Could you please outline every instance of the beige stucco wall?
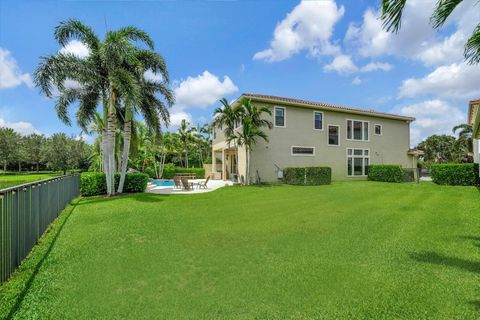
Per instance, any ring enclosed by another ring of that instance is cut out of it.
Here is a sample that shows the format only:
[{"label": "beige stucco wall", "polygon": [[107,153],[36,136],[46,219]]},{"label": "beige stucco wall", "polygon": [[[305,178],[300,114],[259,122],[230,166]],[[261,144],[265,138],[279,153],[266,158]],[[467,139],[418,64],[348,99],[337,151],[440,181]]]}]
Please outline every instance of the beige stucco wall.
[{"label": "beige stucco wall", "polygon": [[[339,180],[366,179],[364,177],[347,177],[347,160],[346,156],[347,148],[355,148],[370,149],[370,164],[399,164],[405,167],[412,167],[412,157],[407,155],[409,148],[409,123],[405,121],[368,116],[363,116],[322,110],[324,114],[324,129],[321,131],[313,129],[313,109],[287,106],[286,111],[286,128],[275,127],[268,131],[269,140],[268,144],[260,139],[251,154],[251,181],[255,181],[257,169],[262,181],[278,182],[276,165],[282,169],[289,167],[316,166],[328,166],[332,168],[332,179]],[[346,119],[369,121],[369,131],[370,141],[352,141],[346,140]],[[328,138],[327,128],[329,124],[340,126],[340,146],[328,146],[327,136]],[[291,146],[302,146],[315,147],[315,156],[291,156]],[[381,136],[374,135],[374,124],[382,124],[383,131]],[[272,110],[272,116],[271,120],[273,123],[273,105]]]}]

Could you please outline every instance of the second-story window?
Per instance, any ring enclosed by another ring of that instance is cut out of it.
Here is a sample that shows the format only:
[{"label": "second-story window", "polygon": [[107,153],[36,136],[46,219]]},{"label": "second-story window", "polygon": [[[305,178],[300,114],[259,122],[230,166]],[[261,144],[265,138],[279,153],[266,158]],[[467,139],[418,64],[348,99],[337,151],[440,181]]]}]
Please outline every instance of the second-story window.
[{"label": "second-story window", "polygon": [[318,111],[314,111],[313,115],[314,121],[314,129],[317,130],[323,130],[323,113]]},{"label": "second-story window", "polygon": [[374,129],[375,135],[382,135],[382,125],[376,124],[375,125]]},{"label": "second-story window", "polygon": [[368,141],[369,139],[369,124],[367,121],[353,120],[347,120],[347,139],[350,140]]},{"label": "second-story window", "polygon": [[285,112],[287,110],[283,107],[275,107],[274,109],[275,123],[275,127],[285,127],[286,125]]},{"label": "second-story window", "polygon": [[335,125],[328,125],[328,145],[334,146],[338,146],[340,145],[339,140],[339,126]]}]

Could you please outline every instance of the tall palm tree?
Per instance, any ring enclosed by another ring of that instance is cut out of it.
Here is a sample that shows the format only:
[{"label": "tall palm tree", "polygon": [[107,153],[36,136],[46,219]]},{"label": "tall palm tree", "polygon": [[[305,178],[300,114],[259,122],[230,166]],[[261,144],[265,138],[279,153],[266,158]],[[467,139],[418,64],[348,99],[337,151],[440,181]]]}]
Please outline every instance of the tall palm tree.
[{"label": "tall palm tree", "polygon": [[[384,28],[388,31],[398,32],[401,27],[401,22],[403,13],[407,0],[382,0],[381,9],[382,9],[381,18]],[[434,29],[437,29],[443,26],[448,18],[459,4],[463,2],[463,0],[439,0],[431,16],[430,21]],[[469,64],[476,64],[480,63],[480,21],[465,44],[464,55]],[[473,10],[477,10],[480,8],[473,8]]]},{"label": "tall palm tree", "polygon": [[239,146],[244,146],[246,159],[246,172],[245,183],[250,185],[250,153],[256,143],[259,137],[268,143],[268,136],[262,129],[264,128],[271,129],[273,126],[272,122],[262,117],[266,114],[271,115],[272,113],[270,109],[264,106],[259,107],[251,103],[251,99],[243,98],[240,102],[242,111],[241,114],[241,127],[237,130],[235,130],[233,134],[227,138],[227,142],[234,139]]},{"label": "tall palm tree", "polygon": [[458,142],[462,145],[466,146],[469,153],[473,152],[473,127],[467,124],[461,124],[454,127],[453,127],[452,131],[455,135],[458,130],[460,130],[459,134],[458,135]]},{"label": "tall palm tree", "polygon": [[184,119],[182,119],[181,124],[178,130],[178,134],[182,143],[185,155],[185,167],[187,168],[189,167],[188,158],[188,148],[191,142],[197,141],[196,140],[195,134],[196,130],[194,127],[191,127],[189,122],[188,122]]},{"label": "tall palm tree", "polygon": [[[140,87],[135,76],[127,66],[137,65],[137,53],[140,49],[136,46],[137,42],[142,42],[153,50],[153,42],[144,31],[131,27],[127,27],[107,32],[103,42],[98,38],[92,29],[75,19],[70,19],[59,24],[55,29],[55,38],[60,45],[64,46],[70,41],[75,39],[86,45],[89,50],[89,55],[84,59],[68,53],[59,53],[42,58],[35,72],[35,83],[47,97],[56,97],[56,113],[64,123],[69,124],[68,107],[78,100],[79,106],[76,116],[79,126],[85,130],[95,116],[97,105],[101,103],[103,107],[103,117],[106,124],[105,129],[102,133],[102,152],[107,185],[107,194],[114,195],[115,151],[116,111],[122,100],[138,101],[140,94]],[[73,87],[65,87],[65,80],[75,80],[80,85]],[[54,88],[58,88],[58,94],[54,94]]]}]

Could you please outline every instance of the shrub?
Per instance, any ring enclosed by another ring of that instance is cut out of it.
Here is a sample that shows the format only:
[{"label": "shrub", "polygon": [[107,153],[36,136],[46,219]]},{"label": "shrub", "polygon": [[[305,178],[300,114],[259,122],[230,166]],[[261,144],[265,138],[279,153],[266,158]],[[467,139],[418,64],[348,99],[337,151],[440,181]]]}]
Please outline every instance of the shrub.
[{"label": "shrub", "polygon": [[368,179],[373,181],[394,182],[402,182],[404,178],[404,171],[400,165],[369,165],[368,170]]},{"label": "shrub", "polygon": [[80,192],[82,196],[91,196],[103,194],[106,194],[107,189],[106,186],[106,179],[104,173],[94,172],[88,172],[86,173],[82,173],[80,177]]},{"label": "shrub", "polygon": [[[81,179],[80,192],[82,196],[92,196],[106,194],[107,190],[106,183],[106,178],[104,173],[94,172],[90,172],[86,173],[81,173]],[[124,188],[124,192],[127,193],[143,192],[146,189],[148,181],[148,175],[141,173],[127,173],[125,179]],[[120,178],[120,174],[115,174],[115,189],[117,189]]]},{"label": "shrub", "polygon": [[284,168],[284,182],[288,184],[295,185],[323,185],[331,183],[331,167],[302,167],[298,168],[294,167]]},{"label": "shrub", "polygon": [[189,173],[194,174],[197,179],[203,179],[205,176],[205,169],[203,168],[188,168],[176,167],[175,165],[171,164],[166,164],[163,173],[162,178],[167,179],[171,179],[177,173]]},{"label": "shrub", "polygon": [[465,163],[463,164],[432,164],[430,167],[430,172],[433,182],[437,184],[450,185],[477,185],[480,183],[479,172],[479,168],[478,164],[470,163]]},{"label": "shrub", "polygon": [[[144,192],[146,188],[148,183],[149,177],[147,174],[139,173],[127,173],[125,179],[124,187],[123,192],[126,193],[131,193]],[[115,177],[115,189],[116,187],[117,189],[120,178],[120,174],[116,174]]]}]

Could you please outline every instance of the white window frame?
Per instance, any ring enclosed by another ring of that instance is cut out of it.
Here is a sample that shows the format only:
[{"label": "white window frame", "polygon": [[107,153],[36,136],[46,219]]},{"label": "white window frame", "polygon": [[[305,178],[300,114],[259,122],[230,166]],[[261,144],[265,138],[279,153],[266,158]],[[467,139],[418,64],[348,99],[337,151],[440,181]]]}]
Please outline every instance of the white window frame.
[{"label": "white window frame", "polygon": [[[381,136],[383,135],[383,125],[379,124],[374,124],[374,132],[373,130],[374,135]],[[380,128],[380,134],[377,134],[376,131],[376,127],[379,126]]]},{"label": "white window frame", "polygon": [[[327,124],[326,137],[327,135],[327,145],[330,146],[336,147],[340,147],[341,143],[341,136],[340,125],[332,124]],[[337,127],[338,139],[338,144],[330,144],[329,141],[329,127]]]},{"label": "white window frame", "polygon": [[[314,110],[313,113],[313,130],[320,131],[324,131],[324,112],[316,110]],[[315,117],[316,113],[322,114],[321,115],[321,129],[319,129],[315,128]]]},{"label": "white window frame", "polygon": [[[357,119],[346,119],[346,130],[345,132],[346,136],[346,140],[350,141],[365,142],[370,142],[371,131],[370,128],[370,121]],[[362,124],[362,129],[361,131],[362,135],[362,139],[358,140],[359,139],[354,139],[354,125],[353,125],[355,121],[363,123]],[[350,140],[348,137],[348,121],[351,121],[352,123],[352,137]],[[368,133],[368,138],[366,141],[364,138],[364,123],[367,123]]]},{"label": "white window frame", "polygon": [[[286,107],[276,106],[274,108],[274,116],[273,114],[274,120],[274,127],[279,128],[286,128],[287,117],[286,116]],[[284,111],[284,125],[282,126],[277,126],[276,121],[276,110],[278,109],[283,109]]]},{"label": "white window frame", "polygon": [[[356,148],[348,147],[350,148],[346,148],[346,164],[345,162],[347,174],[348,179],[349,178],[361,177],[365,177],[369,176],[365,174],[365,168],[364,159],[368,157],[368,162],[369,166],[371,164],[370,159],[370,155],[371,153],[369,148]],[[361,158],[362,160],[362,175],[355,175],[354,172],[354,159],[357,158]],[[349,174],[348,169],[348,161],[349,157],[352,158],[352,175]],[[362,150],[362,154],[361,156],[357,155],[354,155],[354,150]],[[348,155],[348,150],[352,150],[352,155]],[[364,154],[366,150],[368,153],[367,157]]]},{"label": "white window frame", "polygon": [[[291,156],[298,156],[302,157],[303,156],[310,157],[315,156],[315,147],[311,146],[291,146]],[[313,154],[294,154],[293,152],[293,148],[309,148],[313,149]]]}]

